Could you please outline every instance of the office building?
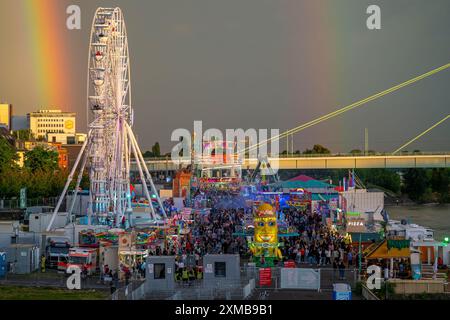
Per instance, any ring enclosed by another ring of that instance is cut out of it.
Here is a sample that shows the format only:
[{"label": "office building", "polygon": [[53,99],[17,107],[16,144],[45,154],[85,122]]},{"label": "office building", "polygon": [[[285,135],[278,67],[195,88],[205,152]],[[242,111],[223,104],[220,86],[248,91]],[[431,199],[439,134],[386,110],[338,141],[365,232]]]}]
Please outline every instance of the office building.
[{"label": "office building", "polygon": [[64,112],[60,110],[49,110],[43,109],[36,112],[28,113],[27,118],[28,127],[37,139],[43,138],[47,139],[47,134],[71,134],[75,135],[76,131],[76,113],[72,112]]}]

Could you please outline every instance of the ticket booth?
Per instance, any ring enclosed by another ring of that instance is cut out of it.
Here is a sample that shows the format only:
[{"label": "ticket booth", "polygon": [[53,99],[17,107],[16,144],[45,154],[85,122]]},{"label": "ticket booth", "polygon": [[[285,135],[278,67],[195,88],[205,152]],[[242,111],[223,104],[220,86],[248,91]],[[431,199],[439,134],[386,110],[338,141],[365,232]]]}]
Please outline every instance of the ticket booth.
[{"label": "ticket booth", "polygon": [[160,291],[166,291],[173,290],[175,285],[175,256],[148,256],[146,262],[146,277],[145,288],[147,293],[150,293]]},{"label": "ticket booth", "polygon": [[204,282],[203,280],[204,285],[209,287],[214,286],[235,286],[239,285],[240,277],[240,259],[239,255],[235,254],[222,254],[218,255],[210,254],[206,254],[203,258]]}]

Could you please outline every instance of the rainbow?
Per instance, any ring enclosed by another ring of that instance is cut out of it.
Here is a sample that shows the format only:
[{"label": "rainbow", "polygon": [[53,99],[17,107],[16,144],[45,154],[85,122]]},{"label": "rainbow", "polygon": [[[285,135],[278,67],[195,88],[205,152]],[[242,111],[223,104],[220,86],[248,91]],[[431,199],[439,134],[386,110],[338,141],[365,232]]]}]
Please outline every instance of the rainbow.
[{"label": "rainbow", "polygon": [[24,24],[26,41],[29,45],[30,58],[32,59],[34,68],[31,70],[30,75],[33,79],[38,93],[40,107],[51,107],[56,106],[64,110],[68,110],[71,106],[66,105],[70,100],[70,76],[68,64],[68,59],[62,48],[64,46],[65,10],[60,1],[50,0],[21,0],[21,4],[24,15]]},{"label": "rainbow", "polygon": [[[343,85],[338,77],[345,69],[343,58],[345,51],[337,40],[342,36],[340,27],[336,17],[342,9],[332,1],[330,2],[311,0],[313,1],[290,1],[283,11],[284,21],[286,28],[290,35],[289,47],[286,51],[286,62],[289,67],[289,83],[291,87],[289,99],[289,104],[293,106],[298,110],[303,107],[308,111],[295,121],[300,122],[310,121],[321,115],[329,113],[339,104]],[[330,137],[326,130],[316,130],[314,140],[325,144]],[[299,137],[296,137],[296,148],[303,149],[312,147],[311,141],[298,143]],[[343,125],[339,121],[333,126],[339,132],[345,133]],[[299,12],[302,12],[302,19],[299,18]],[[305,82],[304,74],[309,76]],[[279,146],[283,150],[284,146]]]}]

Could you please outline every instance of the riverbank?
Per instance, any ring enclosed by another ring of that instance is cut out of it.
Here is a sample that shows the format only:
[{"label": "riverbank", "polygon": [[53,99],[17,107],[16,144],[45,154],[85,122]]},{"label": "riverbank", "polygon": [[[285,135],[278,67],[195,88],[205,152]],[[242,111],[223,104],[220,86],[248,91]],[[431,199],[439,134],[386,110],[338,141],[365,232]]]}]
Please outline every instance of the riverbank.
[{"label": "riverbank", "polygon": [[388,212],[391,219],[398,220],[406,219],[411,223],[413,223],[433,229],[435,232],[434,236],[436,241],[442,241],[444,237],[450,235],[450,204],[442,204],[444,205],[436,204],[412,205],[386,205],[385,207]]}]

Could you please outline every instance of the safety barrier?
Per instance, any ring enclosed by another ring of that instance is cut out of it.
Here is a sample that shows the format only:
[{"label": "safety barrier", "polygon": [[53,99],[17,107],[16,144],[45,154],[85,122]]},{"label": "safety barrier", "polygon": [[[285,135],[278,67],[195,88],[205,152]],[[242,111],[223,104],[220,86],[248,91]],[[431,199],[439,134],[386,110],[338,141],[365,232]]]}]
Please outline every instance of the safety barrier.
[{"label": "safety barrier", "polygon": [[314,280],[309,278],[313,278],[314,272],[304,277],[303,275],[299,278],[300,284],[308,281],[312,282],[310,288],[303,285],[300,285],[295,288],[291,287],[294,285],[292,281],[287,287],[285,282],[283,285],[282,272],[282,268],[279,267],[271,268],[271,280],[270,285],[261,285],[259,277],[259,268],[255,268],[254,274],[255,274],[256,288],[261,289],[309,289],[331,291],[333,290],[333,284],[338,283],[344,283],[349,284],[353,289],[356,285],[358,276],[358,269],[349,268],[339,271],[338,269],[328,268],[308,268],[305,266],[298,268],[292,268],[292,270],[300,269],[309,270],[315,270],[315,272],[320,272],[320,276],[316,276]]},{"label": "safety barrier", "polygon": [[366,285],[362,284],[362,295],[365,300],[380,300]]},{"label": "safety barrier", "polygon": [[249,283],[243,288],[243,299],[247,299],[252,293],[255,288],[255,279],[250,279]]}]

